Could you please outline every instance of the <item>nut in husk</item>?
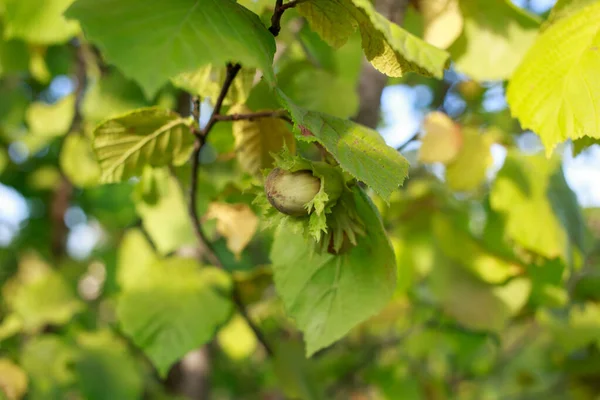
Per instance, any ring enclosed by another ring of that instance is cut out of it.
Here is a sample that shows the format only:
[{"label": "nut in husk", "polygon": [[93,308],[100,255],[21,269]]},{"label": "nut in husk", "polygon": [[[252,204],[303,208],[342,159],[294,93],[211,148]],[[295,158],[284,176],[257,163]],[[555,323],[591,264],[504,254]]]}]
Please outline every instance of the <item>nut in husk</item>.
[{"label": "nut in husk", "polygon": [[321,180],[313,175],[310,170],[302,170],[294,172],[290,172],[279,168],[274,168],[268,175],[265,182],[265,192],[268,200],[278,211],[291,216],[307,216],[309,213],[305,205],[311,201],[321,189]]}]

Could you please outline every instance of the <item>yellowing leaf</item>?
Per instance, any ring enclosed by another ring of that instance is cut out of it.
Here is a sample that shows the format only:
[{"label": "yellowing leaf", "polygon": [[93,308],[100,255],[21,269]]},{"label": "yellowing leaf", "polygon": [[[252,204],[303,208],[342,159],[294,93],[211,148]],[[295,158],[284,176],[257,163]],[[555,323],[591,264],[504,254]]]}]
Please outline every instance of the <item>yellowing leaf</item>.
[{"label": "yellowing leaf", "polygon": [[254,235],[258,226],[258,218],[246,204],[232,204],[215,202],[210,204],[207,212],[205,216],[206,219],[216,219],[217,223],[216,227],[218,232],[227,239],[227,246],[234,254],[239,259],[241,253],[250,241]]},{"label": "yellowing leaf", "polygon": [[217,338],[220,346],[227,355],[233,359],[243,359],[250,356],[255,350],[257,346],[257,341],[256,336],[245,320],[239,315],[239,314],[235,314],[230,320],[217,334]]},{"label": "yellowing leaf", "polygon": [[[273,158],[270,153],[278,153],[285,145],[293,154],[295,151],[295,141],[290,129],[286,122],[277,118],[259,118],[253,121],[247,120],[234,121],[233,126],[233,133],[235,140],[235,146],[237,158],[240,164],[244,170],[251,174],[256,175],[260,174],[261,169],[273,167]],[[231,114],[252,112],[246,106],[240,105],[233,107],[230,111]]]},{"label": "yellowing leaf", "polygon": [[189,128],[193,122],[190,118],[181,118],[177,113],[156,107],[149,107],[131,112],[104,122],[95,129],[93,145],[102,171],[101,182],[106,183],[120,182],[136,175],[140,175],[145,165],[157,167],[171,165],[181,165],[188,161],[193,148],[194,136]]},{"label": "yellowing leaf", "polygon": [[[213,104],[216,100],[220,92],[227,75],[226,68],[222,66],[207,65],[194,70],[182,73],[171,79],[174,85],[194,95],[204,98],[209,98]],[[255,73],[255,69],[242,68],[231,85],[223,104],[226,105],[244,103],[248,97],[252,88]]]},{"label": "yellowing leaf", "polygon": [[66,137],[60,152],[60,166],[63,172],[74,185],[81,187],[85,187],[92,186],[98,183],[101,171],[92,149],[91,143],[89,139],[81,134],[71,134]]},{"label": "yellowing leaf", "polygon": [[458,155],[452,162],[447,165],[446,173],[446,177],[448,185],[452,190],[459,191],[468,191],[476,189],[485,180],[487,169],[493,161],[490,149],[493,139],[493,135],[484,133],[483,135],[476,130],[469,128],[463,128],[463,145]]},{"label": "yellowing leaf", "polygon": [[27,110],[25,118],[30,131],[33,134],[46,137],[53,137],[63,135],[68,131],[74,117],[75,95],[68,95],[63,98],[54,104],[50,104],[39,102],[32,103]]},{"label": "yellowing leaf", "polygon": [[344,44],[358,26],[361,34],[363,50],[367,58],[377,70],[389,76],[400,77],[405,73],[413,71],[423,75],[441,78],[449,60],[448,53],[422,40],[388,20],[376,11],[372,3],[368,0],[312,0],[302,3],[297,7],[300,14],[306,17],[312,29],[332,46],[339,47]]},{"label": "yellowing leaf", "polygon": [[4,393],[7,396],[8,400],[18,400],[22,398],[27,391],[28,379],[24,371],[18,366],[8,359],[0,359],[0,394]]},{"label": "yellowing leaf", "polygon": [[456,158],[463,144],[463,137],[461,128],[444,113],[437,111],[433,111],[426,116],[423,125],[424,135],[422,139],[422,144],[419,153],[419,161],[426,163],[431,163],[440,162],[446,164]]},{"label": "yellowing leaf", "polygon": [[539,25],[539,21],[531,15],[515,6],[508,0],[469,0],[460,2],[460,6],[464,19],[464,31],[449,49],[458,70],[477,80],[499,80],[509,78],[537,36]]},{"label": "yellowing leaf", "polygon": [[576,139],[586,136],[600,139],[600,74],[600,2],[595,2],[569,16],[559,20],[543,32],[527,54],[510,81],[507,92],[507,99],[513,116],[518,118],[524,129],[531,129],[539,135],[549,155],[557,144],[567,139]]},{"label": "yellowing leaf", "polygon": [[420,0],[418,3],[419,10],[423,16],[424,22],[424,28],[423,37],[425,41],[437,47],[444,49],[449,47],[461,33],[463,28],[463,17],[459,5],[459,0]]}]

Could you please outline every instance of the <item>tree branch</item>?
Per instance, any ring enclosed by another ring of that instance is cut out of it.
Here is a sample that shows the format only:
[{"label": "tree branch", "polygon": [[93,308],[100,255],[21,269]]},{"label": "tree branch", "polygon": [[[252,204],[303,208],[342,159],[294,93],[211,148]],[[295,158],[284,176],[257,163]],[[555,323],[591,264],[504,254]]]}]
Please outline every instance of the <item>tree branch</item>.
[{"label": "tree branch", "polygon": [[287,112],[284,110],[269,110],[265,111],[241,114],[219,115],[215,116],[217,121],[234,121],[247,120],[251,121],[256,119],[265,118],[277,118],[282,119],[290,123],[294,122],[287,116]]},{"label": "tree branch", "polygon": [[[224,269],[224,265],[216,254],[209,241],[204,234],[196,207],[199,169],[201,151],[207,140],[208,136],[217,122],[221,120],[229,120],[244,119],[250,115],[241,114],[230,116],[220,115],[223,103],[234,80],[241,69],[241,64],[227,64],[227,74],[208,122],[204,128],[192,130],[196,137],[191,163],[191,175],[189,205],[189,212],[195,234],[204,256],[212,265]],[[238,311],[246,321],[269,356],[273,356],[274,352],[264,335],[251,319],[241,298],[237,287],[234,283],[232,290],[232,299]],[[277,0],[271,26],[269,30],[274,36],[278,35],[281,28],[280,23],[284,11],[306,0],[294,0],[284,5],[282,0]],[[192,113],[193,117],[199,122],[200,104],[199,99],[194,99]],[[271,110],[268,115],[261,113],[256,113],[247,119],[270,116],[274,116]],[[290,119],[283,116],[277,116],[281,118]]]},{"label": "tree branch", "polygon": [[271,26],[268,30],[276,37],[280,33],[281,27],[281,19],[285,11],[289,9],[294,7],[299,4],[308,1],[306,0],[293,0],[283,5],[283,0],[276,0],[276,4],[275,6],[274,13],[271,19]]}]

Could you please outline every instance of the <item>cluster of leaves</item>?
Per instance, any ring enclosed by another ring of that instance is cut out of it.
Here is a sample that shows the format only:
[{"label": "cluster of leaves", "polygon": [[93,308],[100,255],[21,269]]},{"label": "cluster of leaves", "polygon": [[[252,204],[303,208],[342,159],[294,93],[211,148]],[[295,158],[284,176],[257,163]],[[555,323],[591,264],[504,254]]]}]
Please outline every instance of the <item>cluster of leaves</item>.
[{"label": "cluster of leaves", "polygon": [[[405,28],[387,20],[369,0],[150,0],[0,0],[0,190],[13,189],[27,201],[28,217],[17,227],[0,225],[0,280],[0,398],[175,399],[178,361],[201,346],[212,367],[210,387],[214,398],[261,398],[282,393],[291,398],[515,398],[519,396],[594,399],[600,391],[600,233],[597,210],[581,208],[566,181],[556,146],[570,138],[577,154],[600,140],[600,2],[596,0],[559,0],[548,16],[537,17],[505,0],[417,0],[404,10]],[[433,94],[416,151],[389,147],[377,131],[352,120],[361,104],[357,91],[363,58],[389,78],[389,84],[423,85]],[[312,216],[278,219],[278,229],[259,229],[267,224],[255,199],[265,172],[276,166],[289,169],[293,163],[324,163],[344,179],[344,191],[334,208],[322,188]],[[349,251],[317,251],[314,243],[334,235],[345,212],[361,225]],[[509,110],[490,112],[483,106],[485,94],[506,81]],[[527,128],[538,134],[547,154],[531,154],[518,145]],[[93,252],[77,256],[84,238],[76,229],[83,227],[99,236]],[[508,154],[500,170],[492,174],[492,145]],[[449,108],[452,98],[463,103],[457,110]],[[296,223],[309,229],[286,229]],[[288,159],[276,159],[283,148]]]}]

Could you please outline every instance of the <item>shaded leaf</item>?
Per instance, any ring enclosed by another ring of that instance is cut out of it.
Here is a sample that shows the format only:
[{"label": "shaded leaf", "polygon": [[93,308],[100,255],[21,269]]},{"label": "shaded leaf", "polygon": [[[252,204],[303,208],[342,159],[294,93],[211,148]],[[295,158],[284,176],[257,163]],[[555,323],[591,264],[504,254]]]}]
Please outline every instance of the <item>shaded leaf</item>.
[{"label": "shaded leaf", "polygon": [[464,128],[462,132],[463,138],[462,146],[459,153],[455,159],[447,165],[446,174],[447,184],[452,190],[459,191],[467,191],[474,190],[482,184],[486,177],[486,171],[493,161],[490,149],[494,138],[493,134],[484,133],[482,134],[471,128]]},{"label": "shaded leaf", "polygon": [[524,129],[531,129],[539,135],[549,155],[556,145],[566,139],[577,139],[585,136],[600,138],[600,115],[597,111],[600,107],[600,80],[597,73],[600,68],[600,3],[596,2],[567,17],[560,19],[541,34],[516,71],[510,81],[507,92],[507,98],[512,114],[518,118]]},{"label": "shaded leaf", "polygon": [[238,4],[233,0],[179,0],[167,2],[160,0],[77,0],[68,10],[66,15],[79,20],[87,37],[101,49],[108,62],[115,64],[128,76],[140,83],[147,96],[151,96],[171,78],[181,73],[191,71],[206,64],[223,65],[231,61],[240,62],[245,66],[261,68],[268,81],[274,82],[272,63],[275,50],[275,40],[256,15]]},{"label": "shaded leaf", "polygon": [[193,149],[194,136],[190,130],[193,121],[189,118],[182,118],[177,113],[155,107],[151,107],[134,111],[106,121],[95,129],[93,144],[102,171],[101,182],[106,183],[120,182],[133,176],[140,175],[145,165],[156,167],[171,165],[180,165],[187,162]]},{"label": "shaded leaf", "polygon": [[586,247],[586,234],[585,225],[575,196],[565,181],[559,159],[554,158],[549,160],[540,155],[531,156],[509,153],[503,167],[498,174],[490,192],[490,203],[492,208],[506,217],[506,234],[524,248],[548,258],[561,257],[570,264],[575,260],[573,252],[576,247],[582,252]]},{"label": "shaded leaf", "polygon": [[213,336],[220,325],[225,322],[231,312],[231,305],[226,294],[229,289],[230,282],[225,272],[215,268],[202,268],[195,260],[179,258],[170,258],[149,265],[146,275],[137,284],[122,293],[118,301],[117,316],[124,333],[132,339],[134,343],[146,353],[162,376],[165,377],[171,365],[190,351],[209,341]]},{"label": "shaded leaf", "polygon": [[142,397],[143,383],[140,368],[135,359],[130,353],[125,343],[108,331],[99,330],[93,333],[82,333],[77,338],[80,352],[75,363],[75,370],[78,385],[85,399],[92,400],[135,399]]},{"label": "shaded leaf", "polygon": [[157,169],[152,171],[148,179],[155,179],[161,190],[155,203],[148,203],[138,199],[135,204],[137,212],[140,216],[145,230],[151,238],[159,253],[165,255],[185,245],[194,245],[196,241],[182,190],[175,177],[171,176],[167,169]]},{"label": "shaded leaf", "polygon": [[336,256],[325,252],[321,254],[315,252],[314,247],[302,234],[283,229],[277,231],[271,252],[276,289],[290,315],[303,332],[308,356],[338,340],[355,326],[380,311],[387,302],[394,291],[396,282],[395,257],[376,210],[369,199],[361,189],[354,188],[354,198],[359,216],[364,222],[367,229],[366,234],[358,238],[358,245],[347,252]]},{"label": "shaded leaf", "polygon": [[98,123],[108,118],[114,117],[131,111],[138,108],[149,106],[150,104],[145,98],[139,86],[115,70],[91,82],[88,87],[82,100],[81,107],[82,116],[88,121]]}]

